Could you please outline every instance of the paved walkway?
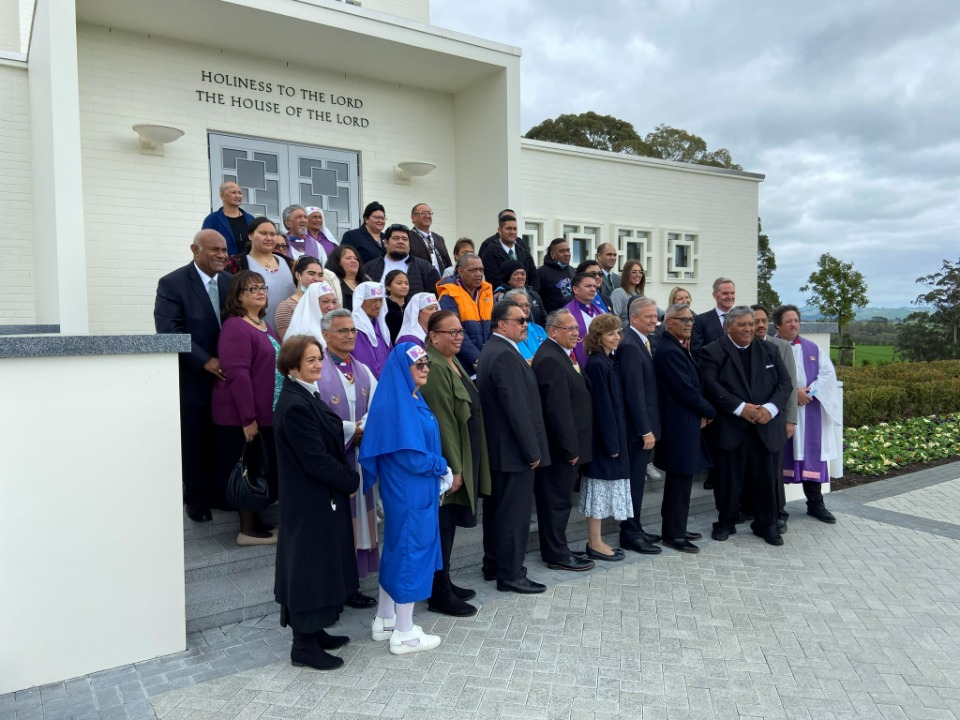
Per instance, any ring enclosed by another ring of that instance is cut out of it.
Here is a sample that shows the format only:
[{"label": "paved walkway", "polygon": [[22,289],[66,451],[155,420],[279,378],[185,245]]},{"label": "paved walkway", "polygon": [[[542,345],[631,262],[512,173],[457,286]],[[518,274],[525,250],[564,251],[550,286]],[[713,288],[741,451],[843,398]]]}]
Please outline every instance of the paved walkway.
[{"label": "paved walkway", "polygon": [[[759,718],[829,720],[834,718],[957,719],[960,707],[960,462],[934,469],[829,495],[827,501],[840,521],[832,527],[808,518],[796,502],[784,548],[774,548],[744,532],[723,543],[704,540],[701,555],[682,555],[668,550],[653,558],[630,554],[625,562],[577,575],[547,570],[537,559],[527,557],[531,577],[550,584],[545,595],[522,597],[499,593],[474,570],[459,572],[456,582],[477,588],[482,608],[476,617],[458,621],[421,611],[416,622],[444,637],[443,646],[432,652],[397,658],[369,638],[370,612],[349,611],[338,629],[354,638],[340,653],[348,662],[335,673],[318,673],[289,665],[289,632],[279,629],[277,615],[191,636],[185,652],[59,684],[0,697],[0,718],[16,720],[159,718],[163,720],[214,720],[392,718],[414,719],[533,718],[581,720],[613,718],[662,719]],[[692,528],[706,533],[712,518],[702,515],[692,520]]]}]

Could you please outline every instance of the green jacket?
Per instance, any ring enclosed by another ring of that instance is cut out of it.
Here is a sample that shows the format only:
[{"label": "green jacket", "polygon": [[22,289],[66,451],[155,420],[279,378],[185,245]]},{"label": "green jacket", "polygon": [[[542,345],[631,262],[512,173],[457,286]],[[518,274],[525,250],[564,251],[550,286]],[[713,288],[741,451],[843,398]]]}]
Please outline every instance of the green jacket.
[{"label": "green jacket", "polygon": [[[471,414],[471,400],[461,381],[447,363],[447,359],[429,344],[426,351],[432,362],[427,383],[419,389],[421,394],[435,416],[439,425],[443,454],[453,473],[462,475],[463,484],[457,492],[444,496],[443,503],[468,505],[475,514],[477,505],[474,493],[475,480],[472,476],[473,460],[467,422]],[[481,439],[480,478],[475,481],[480,495],[490,495],[491,483],[486,442],[481,415]],[[458,360],[453,358],[460,372],[470,382],[468,374]]]}]

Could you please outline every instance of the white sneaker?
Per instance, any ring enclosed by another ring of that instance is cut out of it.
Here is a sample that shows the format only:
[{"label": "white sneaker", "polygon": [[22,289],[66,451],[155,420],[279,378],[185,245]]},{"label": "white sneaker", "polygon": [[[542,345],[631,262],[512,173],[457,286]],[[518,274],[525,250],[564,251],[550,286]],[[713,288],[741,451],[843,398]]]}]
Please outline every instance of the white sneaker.
[{"label": "white sneaker", "polygon": [[[425,634],[420,626],[415,625],[411,631],[405,632],[394,631],[391,636],[389,649],[392,654],[403,654],[412,653],[430,650],[438,647],[441,643],[441,638],[438,636]],[[419,643],[415,645],[405,645],[403,641],[409,641],[412,640],[419,640]]]},{"label": "white sneaker", "polygon": [[394,632],[395,619],[384,620],[378,616],[373,620],[371,636],[373,641],[381,641],[390,640]]},{"label": "white sneaker", "polygon": [[651,465],[648,465],[647,470],[647,477],[654,481],[658,481],[663,479],[663,475],[658,469]]}]

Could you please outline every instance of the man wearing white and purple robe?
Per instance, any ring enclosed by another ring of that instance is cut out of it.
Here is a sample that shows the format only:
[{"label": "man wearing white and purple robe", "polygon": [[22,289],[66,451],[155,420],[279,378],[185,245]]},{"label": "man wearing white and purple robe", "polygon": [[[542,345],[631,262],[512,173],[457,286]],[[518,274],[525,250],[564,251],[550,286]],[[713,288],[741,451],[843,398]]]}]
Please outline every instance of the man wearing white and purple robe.
[{"label": "man wearing white and purple robe", "polygon": [[[362,470],[357,461],[357,451],[362,438],[368,407],[377,386],[377,380],[366,366],[354,357],[352,351],[356,341],[356,328],[350,311],[338,309],[326,314],[321,321],[326,349],[322,363],[321,377],[317,383],[321,399],[342,419],[345,442],[345,460],[362,475]],[[380,563],[375,512],[378,495],[375,484],[368,491],[356,493],[350,500],[353,520],[358,575],[361,579],[373,572],[379,571]],[[369,608],[376,604],[376,599],[356,593],[347,600],[347,604],[356,608]]]},{"label": "man wearing white and purple robe", "polygon": [[580,339],[573,351],[576,359],[581,368],[585,368],[587,358],[583,343],[593,319],[605,313],[594,303],[599,287],[599,280],[589,273],[579,273],[572,279],[572,286],[573,300],[563,307],[573,315],[579,326],[579,335]]},{"label": "man wearing white and purple robe", "polygon": [[842,405],[835,370],[828,354],[815,343],[799,336],[800,322],[799,309],[793,305],[784,305],[774,311],[773,320],[780,338],[790,343],[796,364],[798,413],[794,437],[785,445],[783,461],[783,483],[801,483],[806,497],[808,514],[825,523],[836,523],[835,517],[826,509],[821,489],[822,485],[830,481],[829,462],[839,457],[835,437],[836,425],[842,424]]}]

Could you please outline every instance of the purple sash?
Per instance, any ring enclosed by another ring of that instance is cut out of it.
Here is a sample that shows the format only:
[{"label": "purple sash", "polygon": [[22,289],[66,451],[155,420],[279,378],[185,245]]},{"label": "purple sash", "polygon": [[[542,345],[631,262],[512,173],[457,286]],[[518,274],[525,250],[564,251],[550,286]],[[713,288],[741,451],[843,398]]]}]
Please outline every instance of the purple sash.
[{"label": "purple sash", "polygon": [[575,299],[565,306],[565,309],[569,310],[578,323],[580,336],[580,340],[574,348],[574,353],[578,363],[582,370],[585,366],[587,357],[583,344],[588,331],[585,315],[594,318],[605,313],[595,305],[585,306]]},{"label": "purple sash", "polygon": [[[341,373],[332,357],[331,353],[327,352],[322,362],[321,378],[318,382],[321,399],[344,421],[351,421],[349,402],[345,394],[341,379]],[[370,374],[366,367],[352,357],[351,361],[353,366],[354,386],[356,390],[356,419],[359,420],[368,410],[370,391]],[[345,452],[347,461],[352,467],[356,468],[356,448],[348,442]]]},{"label": "purple sash", "polygon": [[299,252],[312,257],[319,257],[319,250],[320,246],[315,238],[308,234],[303,238],[299,238],[290,234],[287,235],[288,244]]},{"label": "purple sash", "polygon": [[[803,429],[803,452],[804,460],[800,461],[794,459],[794,440],[787,441],[784,451],[784,483],[814,482],[825,483],[829,482],[829,474],[828,463],[820,459],[821,455],[822,427],[821,402],[816,398],[806,405],[798,408],[798,423]],[[803,356],[803,369],[809,385],[810,378],[816,379],[819,373],[819,362],[820,348],[815,343],[804,338],[799,338]]]}]

